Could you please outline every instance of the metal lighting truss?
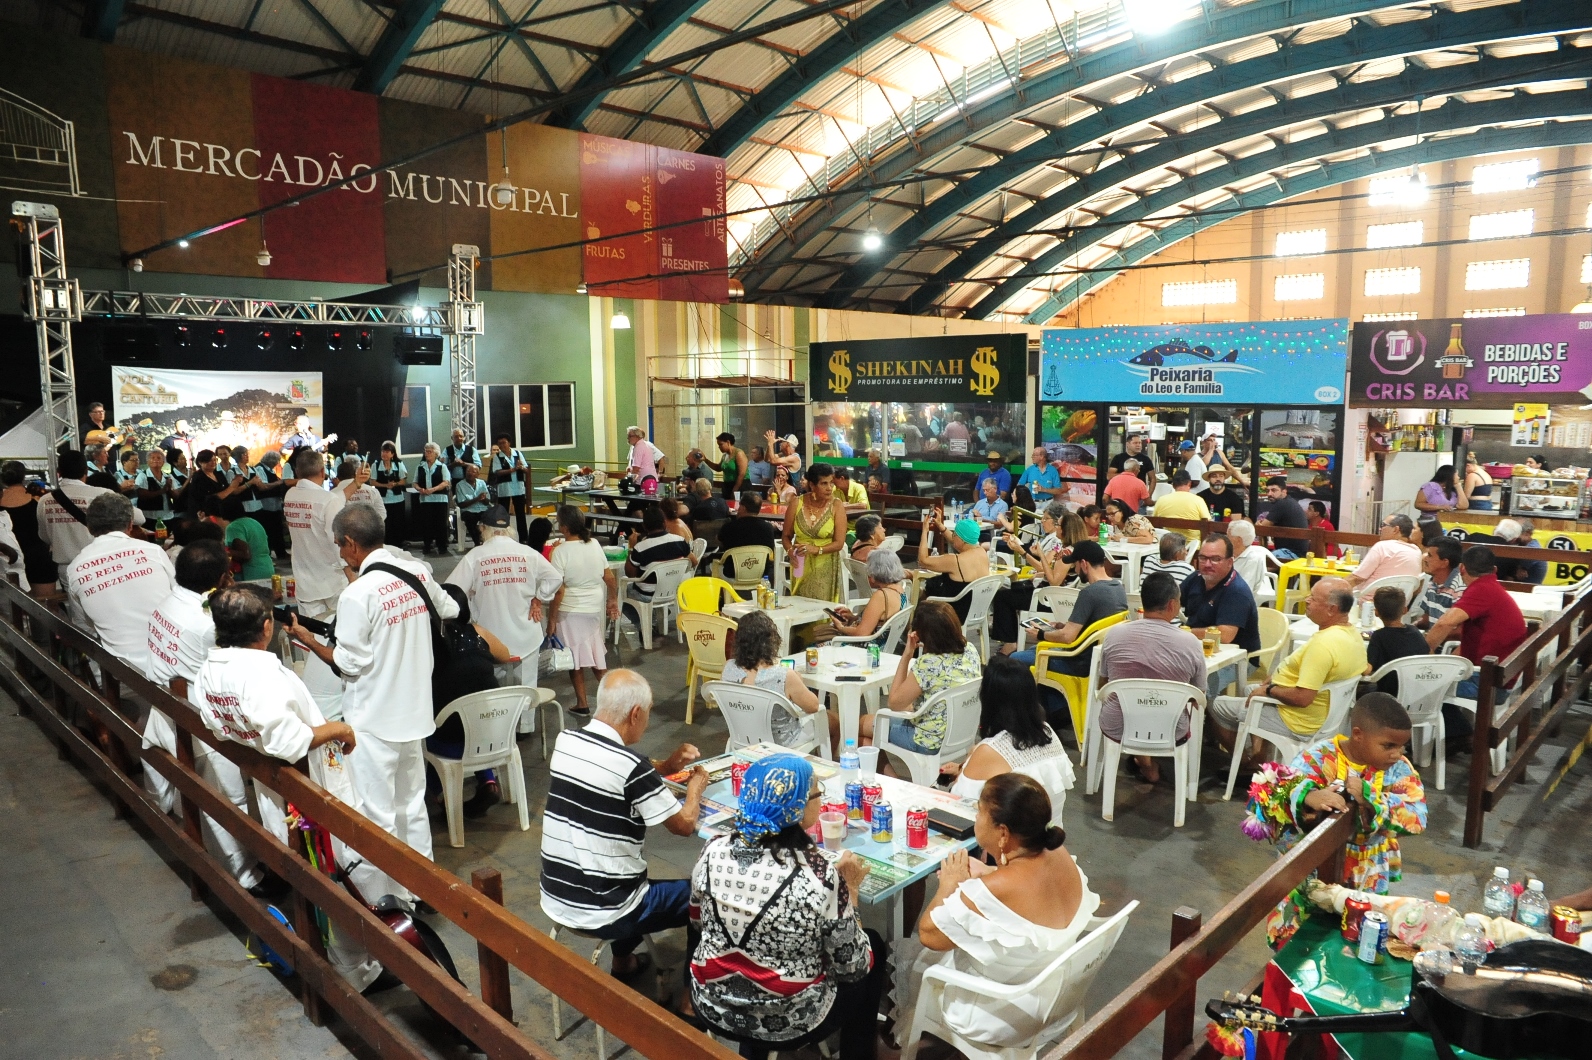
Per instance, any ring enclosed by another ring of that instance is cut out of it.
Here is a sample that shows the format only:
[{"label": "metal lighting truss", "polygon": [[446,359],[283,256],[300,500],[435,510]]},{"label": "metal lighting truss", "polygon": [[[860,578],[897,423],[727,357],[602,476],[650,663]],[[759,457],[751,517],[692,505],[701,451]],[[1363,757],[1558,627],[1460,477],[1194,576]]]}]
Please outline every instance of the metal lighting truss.
[{"label": "metal lighting truss", "polygon": [[78,444],[76,388],[70,325],[87,317],[126,320],[179,319],[201,321],[254,321],[264,323],[341,324],[437,331],[452,336],[453,427],[464,430],[468,442],[474,445],[476,414],[476,338],[484,331],[484,308],[475,298],[474,269],[480,254],[476,246],[455,244],[449,266],[449,301],[441,305],[394,306],[311,300],[303,301],[125,291],[82,290],[77,280],[66,277],[62,227],[56,206],[18,201],[11,211],[26,238],[26,259],[19,264],[25,276],[24,315],[37,322],[42,398],[46,419],[47,455],[50,482],[57,482],[57,449]]},{"label": "metal lighting truss", "polygon": [[19,263],[28,283],[24,290],[24,314],[36,322],[40,357],[40,373],[49,481],[57,483],[57,451],[62,445],[75,446],[77,438],[76,396],[70,325],[82,318],[83,296],[77,281],[66,276],[63,236],[57,208],[51,205],[14,201],[11,212],[26,238],[25,260]]}]

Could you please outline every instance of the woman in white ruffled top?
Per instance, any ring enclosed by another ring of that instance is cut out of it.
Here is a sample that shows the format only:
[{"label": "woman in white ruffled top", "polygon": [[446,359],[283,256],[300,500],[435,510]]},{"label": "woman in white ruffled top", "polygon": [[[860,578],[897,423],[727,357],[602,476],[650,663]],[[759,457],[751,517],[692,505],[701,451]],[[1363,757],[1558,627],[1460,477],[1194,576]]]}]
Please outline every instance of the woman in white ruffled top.
[{"label": "woman in white ruffled top", "polygon": [[[913,977],[915,987],[926,967],[946,963],[960,971],[1004,984],[1022,983],[1041,972],[1081,936],[1100,902],[1064,846],[1064,831],[1049,824],[1052,812],[1048,796],[1036,779],[1011,771],[984,782],[974,832],[981,848],[997,859],[994,868],[970,859],[960,850],[943,861],[936,898],[925,908],[918,924],[918,937],[924,948]],[[970,1040],[996,1047],[1019,1045],[1033,1039],[1052,999],[1036,996],[998,1004],[947,984],[941,1000],[943,1024]],[[910,1028],[910,1013],[896,1026]]]},{"label": "woman in white ruffled top", "polygon": [[1052,802],[1052,824],[1061,827],[1065,795],[1075,784],[1074,768],[1065,749],[1046,721],[1038,700],[1036,683],[1030,669],[1006,656],[994,655],[986,665],[980,688],[981,712],[978,733],[980,741],[963,764],[948,764],[941,769],[956,776],[950,791],[959,796],[977,800],[989,779],[1007,773],[1021,773],[1037,780]]}]

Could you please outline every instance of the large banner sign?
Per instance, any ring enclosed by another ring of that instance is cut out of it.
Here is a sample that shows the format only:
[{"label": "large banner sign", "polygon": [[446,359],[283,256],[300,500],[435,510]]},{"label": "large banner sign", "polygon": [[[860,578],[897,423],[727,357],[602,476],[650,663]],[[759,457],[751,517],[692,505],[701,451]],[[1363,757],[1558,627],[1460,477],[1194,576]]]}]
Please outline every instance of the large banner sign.
[{"label": "large banner sign", "polygon": [[[145,270],[381,284],[445,265],[454,243],[475,244],[485,255],[513,254],[480,270],[478,287],[571,294],[585,281],[591,294],[726,302],[725,161],[720,159],[527,123],[489,134],[479,132],[483,118],[332,87],[222,68],[5,25],[14,59],[0,69],[0,187],[62,207],[72,262],[78,266],[121,267],[120,255],[211,226],[346,177],[358,178],[337,190],[144,258]],[[399,167],[386,164],[458,136],[461,143]],[[4,129],[29,128],[27,144],[11,145]]]},{"label": "large banner sign", "polygon": [[1310,321],[1228,323],[1082,329],[1048,329],[1043,332],[1039,395],[1044,401],[1185,404],[1341,405],[1348,351],[1348,321],[1342,318]]},{"label": "large banner sign", "polygon": [[1351,362],[1351,403],[1365,407],[1444,407],[1460,404],[1504,409],[1519,403],[1592,398],[1592,318],[1574,313],[1532,316],[1415,321],[1356,325]]},{"label": "large banner sign", "polygon": [[322,375],[318,372],[285,373],[164,370],[139,367],[112,367],[113,420],[120,433],[131,439],[140,452],[157,447],[187,451],[190,460],[201,450],[247,445],[252,462],[269,449],[280,449],[283,440],[295,432],[297,417],[308,416],[310,428],[319,435],[322,425]]},{"label": "large banner sign", "polygon": [[976,402],[1009,403],[1026,401],[1027,336],[1022,334],[991,334],[811,343],[809,382],[814,401],[889,402]]}]

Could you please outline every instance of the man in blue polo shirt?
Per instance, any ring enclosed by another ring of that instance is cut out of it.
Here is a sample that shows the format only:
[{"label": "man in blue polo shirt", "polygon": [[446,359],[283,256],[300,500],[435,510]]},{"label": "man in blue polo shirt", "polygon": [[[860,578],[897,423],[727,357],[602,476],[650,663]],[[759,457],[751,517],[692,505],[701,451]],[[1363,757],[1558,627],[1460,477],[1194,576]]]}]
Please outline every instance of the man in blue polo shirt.
[{"label": "man in blue polo shirt", "polygon": [[1003,465],[1003,456],[999,451],[991,450],[987,453],[988,467],[979,473],[974,485],[974,498],[983,496],[983,484],[986,479],[995,479],[1000,496],[1009,500],[1012,487],[1012,475]]},{"label": "man in blue polo shirt", "polygon": [[1235,644],[1247,651],[1257,651],[1261,647],[1257,607],[1247,582],[1234,570],[1234,555],[1231,539],[1224,535],[1212,534],[1203,539],[1199,550],[1197,571],[1184,582],[1181,594],[1186,621],[1195,635],[1203,637],[1208,627],[1217,626],[1222,644]]},{"label": "man in blue polo shirt", "polygon": [[1023,472],[1016,484],[1027,486],[1033,496],[1037,510],[1041,509],[1052,500],[1061,499],[1062,495],[1061,482],[1058,469],[1049,462],[1047,450],[1042,446],[1036,446],[1031,454],[1032,462]]}]

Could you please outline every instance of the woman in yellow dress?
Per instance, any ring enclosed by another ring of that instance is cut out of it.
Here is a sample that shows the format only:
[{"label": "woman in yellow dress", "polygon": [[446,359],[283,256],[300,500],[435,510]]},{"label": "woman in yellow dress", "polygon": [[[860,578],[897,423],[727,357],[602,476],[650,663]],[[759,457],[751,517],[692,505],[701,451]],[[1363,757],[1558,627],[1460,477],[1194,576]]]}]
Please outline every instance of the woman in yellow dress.
[{"label": "woman in yellow dress", "polygon": [[843,502],[835,495],[834,467],[826,464],[812,464],[805,473],[808,491],[787,506],[782,542],[791,560],[794,595],[826,601],[838,601],[841,581],[839,555],[845,548],[847,517]]}]

